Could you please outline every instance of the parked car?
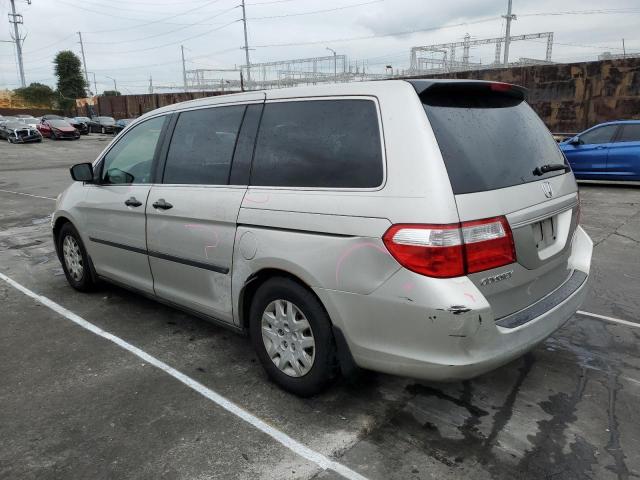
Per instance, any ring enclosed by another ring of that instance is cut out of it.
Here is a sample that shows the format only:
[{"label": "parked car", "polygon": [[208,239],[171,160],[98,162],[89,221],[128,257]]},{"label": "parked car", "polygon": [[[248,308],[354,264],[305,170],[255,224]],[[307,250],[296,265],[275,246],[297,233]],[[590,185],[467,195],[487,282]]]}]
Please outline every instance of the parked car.
[{"label": "parked car", "polygon": [[56,114],[46,114],[41,116],[41,120],[53,120],[55,119],[60,120],[64,120],[64,117],[61,116]]},{"label": "parked car", "polygon": [[6,123],[9,122],[19,122],[20,120],[18,117],[14,116],[2,116],[4,117],[0,118],[0,124]]},{"label": "parked car", "polygon": [[116,135],[126,128],[126,126],[133,122],[136,119],[121,119],[116,121],[113,131],[114,135]]},{"label": "parked car", "polygon": [[80,139],[80,134],[76,128],[75,128],[65,120],[61,119],[44,119],[36,126],[42,135],[42,136],[51,138],[52,140],[65,139]]},{"label": "parked car", "polygon": [[21,115],[17,115],[17,118],[22,119],[28,119],[35,118],[31,115],[23,114],[19,114]]},{"label": "parked car", "polygon": [[42,121],[37,118],[33,117],[30,118],[22,118],[21,121],[27,125],[31,126],[37,129],[37,125]]},{"label": "parked car", "polygon": [[81,135],[85,135],[89,133],[89,128],[87,123],[80,121],[79,121],[75,118],[71,118],[67,117],[63,119],[66,121],[72,126],[78,130],[78,131]]},{"label": "parked car", "polygon": [[19,143],[42,142],[42,136],[35,126],[31,126],[20,121],[10,121],[8,122],[3,122],[0,126],[0,138],[6,139],[10,143]]},{"label": "parked car", "polygon": [[607,180],[640,180],[640,120],[628,120],[603,123],[593,127],[561,143],[560,146],[578,179]]},{"label": "parked car", "polygon": [[109,133],[113,133],[115,125],[115,120],[113,117],[101,116],[96,116],[98,117],[93,117],[88,125],[89,125],[90,132],[102,133],[103,134]]},{"label": "parked car", "polygon": [[395,80],[272,90],[201,99],[158,109],[137,119],[92,163],[75,164],[70,171],[75,182],[60,196],[51,222],[57,251],[69,284],[82,292],[92,289],[100,278],[112,281],[236,330],[248,332],[262,366],[281,387],[300,395],[312,395],[326,386],[340,370],[363,368],[430,380],[468,379],[497,367],[531,350],[575,314],[585,297],[593,244],[579,224],[577,183],[554,139],[524,99],[524,89],[504,83],[437,80]]}]

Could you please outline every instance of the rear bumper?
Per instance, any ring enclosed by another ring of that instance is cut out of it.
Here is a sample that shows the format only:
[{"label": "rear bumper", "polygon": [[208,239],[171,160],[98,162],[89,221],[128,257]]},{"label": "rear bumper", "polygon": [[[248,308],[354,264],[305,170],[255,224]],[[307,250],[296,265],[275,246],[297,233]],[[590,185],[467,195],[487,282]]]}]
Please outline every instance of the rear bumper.
[{"label": "rear bumper", "polygon": [[448,381],[471,378],[500,366],[524,354],[552,334],[573,316],[585,299],[592,252],[592,242],[582,228],[578,228],[574,236],[571,256],[568,262],[568,280],[556,290],[526,310],[536,308],[534,316],[528,316],[522,323],[522,311],[505,318],[520,315],[518,322],[507,323],[504,318],[496,322],[490,305],[469,279],[465,277],[444,280],[428,278],[402,268],[378,289],[369,295],[360,295],[321,289],[315,289],[335,324],[343,333],[354,360],[361,367],[392,374],[437,381]]}]

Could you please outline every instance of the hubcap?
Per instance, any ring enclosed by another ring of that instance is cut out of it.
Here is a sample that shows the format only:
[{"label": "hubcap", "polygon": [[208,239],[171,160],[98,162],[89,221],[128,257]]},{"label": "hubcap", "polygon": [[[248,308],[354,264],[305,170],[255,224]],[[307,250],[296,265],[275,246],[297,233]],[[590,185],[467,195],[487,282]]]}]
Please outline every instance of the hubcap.
[{"label": "hubcap", "polygon": [[312,329],[304,314],[296,305],[289,301],[278,299],[270,303],[263,312],[261,326],[263,343],[269,356],[276,367],[288,376],[295,377],[301,377],[307,374],[313,366],[315,355],[315,342]]},{"label": "hubcap", "polygon": [[83,263],[80,248],[75,238],[68,234],[63,241],[63,255],[66,267],[71,277],[77,282],[81,280],[83,276]]}]

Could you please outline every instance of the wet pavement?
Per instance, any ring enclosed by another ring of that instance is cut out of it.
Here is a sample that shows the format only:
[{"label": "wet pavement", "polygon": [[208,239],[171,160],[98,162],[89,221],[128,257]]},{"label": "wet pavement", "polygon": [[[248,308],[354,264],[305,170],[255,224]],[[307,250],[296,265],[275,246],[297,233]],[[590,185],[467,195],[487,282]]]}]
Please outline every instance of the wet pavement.
[{"label": "wet pavement", "polygon": [[[73,163],[93,160],[111,138],[92,134],[75,142],[51,142],[29,145],[0,145],[0,272],[182,372],[315,451],[337,461],[369,479],[505,479],[509,478],[624,479],[640,477],[640,329],[579,315],[526,356],[488,374],[467,382],[439,384],[370,373],[352,381],[342,380],[320,396],[304,400],[283,392],[268,380],[245,338],[109,284],[91,294],[80,294],[68,286],[54,252],[48,221],[56,195],[70,183],[68,168]],[[115,345],[87,331],[0,280],[0,479],[164,478],[168,479],[251,478],[278,479],[343,478],[332,470],[325,471],[155,367]],[[595,242],[590,294],[582,310],[640,323],[640,187],[581,184],[582,223]]]}]

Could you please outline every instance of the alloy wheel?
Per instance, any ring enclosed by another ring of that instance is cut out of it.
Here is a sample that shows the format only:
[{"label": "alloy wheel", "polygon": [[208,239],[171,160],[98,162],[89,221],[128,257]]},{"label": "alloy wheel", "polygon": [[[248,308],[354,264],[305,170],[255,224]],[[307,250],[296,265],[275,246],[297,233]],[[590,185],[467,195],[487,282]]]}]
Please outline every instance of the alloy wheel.
[{"label": "alloy wheel", "polygon": [[310,371],[314,363],[316,349],[314,336],[309,322],[303,312],[292,302],[281,299],[277,299],[268,304],[263,313],[261,323],[262,339],[267,353],[271,360],[278,369],[287,375],[293,377],[302,377]]}]

